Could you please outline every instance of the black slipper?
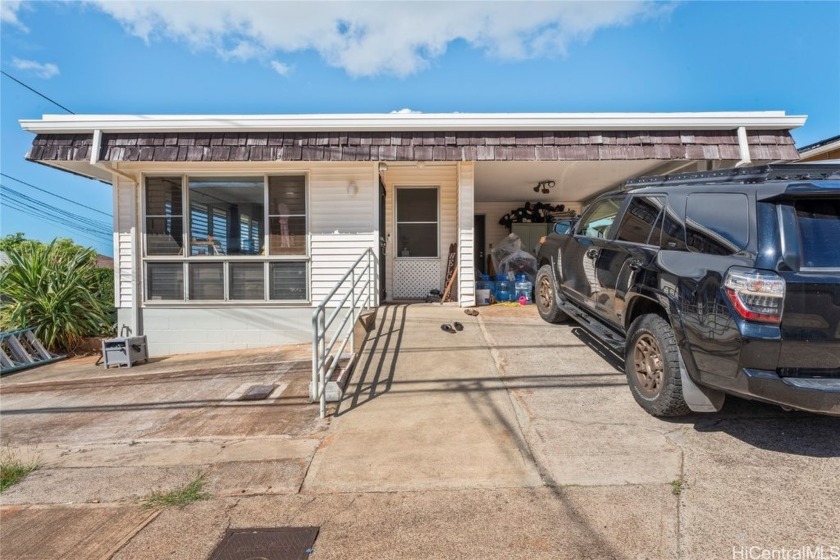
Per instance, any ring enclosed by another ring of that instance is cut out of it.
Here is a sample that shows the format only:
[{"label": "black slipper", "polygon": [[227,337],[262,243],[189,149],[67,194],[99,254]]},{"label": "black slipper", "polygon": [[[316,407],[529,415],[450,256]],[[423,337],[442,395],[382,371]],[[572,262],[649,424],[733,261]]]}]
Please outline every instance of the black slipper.
[{"label": "black slipper", "polygon": [[456,331],[463,331],[464,327],[460,322],[454,322],[453,325]]},{"label": "black slipper", "polygon": [[442,323],[441,328],[443,331],[451,333],[455,333],[455,330],[448,324],[443,324]]},{"label": "black slipper", "polygon": [[473,309],[466,309],[464,310],[465,314],[472,316],[476,316],[480,313],[477,310]]}]

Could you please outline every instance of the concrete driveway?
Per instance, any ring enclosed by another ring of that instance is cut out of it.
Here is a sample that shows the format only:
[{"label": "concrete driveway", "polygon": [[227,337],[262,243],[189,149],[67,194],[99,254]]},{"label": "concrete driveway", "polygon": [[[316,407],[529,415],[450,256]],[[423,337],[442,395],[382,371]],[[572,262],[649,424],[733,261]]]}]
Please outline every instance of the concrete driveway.
[{"label": "concrete driveway", "polygon": [[[57,364],[2,379],[0,386],[2,441],[21,455],[40,454],[42,468],[2,495],[0,538],[4,558],[207,558],[228,527],[320,526],[313,558],[741,558],[766,551],[840,546],[840,482],[840,421],[731,399],[722,413],[670,421],[655,420],[638,407],[610,358],[596,353],[593,342],[572,325],[545,325],[532,307],[483,307],[476,319],[453,307],[420,304],[382,307],[346,397],[327,421],[317,421],[317,407],[305,403],[308,366],[306,348],[220,355],[201,361],[183,359],[109,372]],[[202,471],[214,499],[158,511],[142,510],[136,501],[152,489],[169,489],[189,480]],[[261,383],[278,385],[269,402],[247,403],[232,400],[246,386]],[[464,332],[446,334],[440,323],[463,322]]]}]

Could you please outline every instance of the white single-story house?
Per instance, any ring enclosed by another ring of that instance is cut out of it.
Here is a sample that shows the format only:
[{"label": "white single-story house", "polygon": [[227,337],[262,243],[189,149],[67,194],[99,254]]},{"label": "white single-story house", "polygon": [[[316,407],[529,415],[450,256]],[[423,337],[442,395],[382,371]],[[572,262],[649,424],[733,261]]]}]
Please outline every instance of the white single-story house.
[{"label": "white single-story house", "polygon": [[380,287],[377,303],[425,297],[432,288],[442,290],[450,244],[457,244],[455,300],[461,306],[475,305],[475,270],[485,262],[489,245],[508,235],[499,218],[527,202],[549,202],[579,210],[587,200],[636,176],[799,159],[789,131],[803,125],[806,117],[767,112],[560,114],[433,114],[411,113],[331,115],[49,115],[20,123],[36,136],[26,159],[114,185],[114,251],[118,320],[137,334],[147,334],[151,355],[245,348],[311,341],[311,313],[357,256],[369,247],[377,254],[376,279]]}]

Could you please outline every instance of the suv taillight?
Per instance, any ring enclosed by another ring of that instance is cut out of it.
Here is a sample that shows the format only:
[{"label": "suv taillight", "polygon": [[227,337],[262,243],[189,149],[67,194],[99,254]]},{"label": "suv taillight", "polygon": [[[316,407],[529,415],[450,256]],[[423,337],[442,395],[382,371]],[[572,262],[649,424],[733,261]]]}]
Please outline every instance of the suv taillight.
[{"label": "suv taillight", "polygon": [[784,304],[785,288],[785,280],[774,272],[737,267],[733,267],[728,270],[724,282],[724,289],[730,301],[740,316],[745,319],[751,321],[771,323],[780,323]]}]

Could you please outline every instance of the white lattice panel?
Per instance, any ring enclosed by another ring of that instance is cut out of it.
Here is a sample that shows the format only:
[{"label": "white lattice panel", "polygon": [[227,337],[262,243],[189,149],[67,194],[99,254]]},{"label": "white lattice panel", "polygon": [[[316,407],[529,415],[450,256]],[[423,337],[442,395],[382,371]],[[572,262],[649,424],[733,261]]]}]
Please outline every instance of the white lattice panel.
[{"label": "white lattice panel", "polygon": [[409,259],[403,260],[399,259],[394,261],[393,299],[421,299],[426,297],[431,289],[438,289],[442,291],[440,284],[441,272],[440,260],[430,259]]}]

